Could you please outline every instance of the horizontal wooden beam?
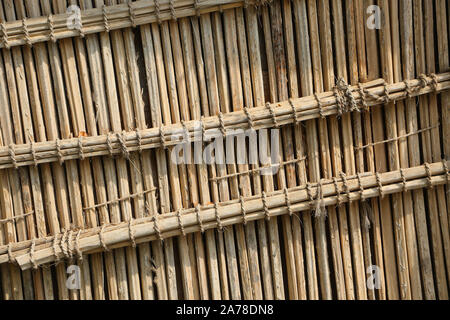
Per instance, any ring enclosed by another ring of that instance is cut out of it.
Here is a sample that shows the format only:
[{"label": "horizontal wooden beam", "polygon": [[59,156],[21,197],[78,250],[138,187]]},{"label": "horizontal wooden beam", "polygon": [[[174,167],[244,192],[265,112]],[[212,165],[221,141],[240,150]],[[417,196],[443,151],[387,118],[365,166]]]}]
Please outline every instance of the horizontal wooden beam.
[{"label": "horizontal wooden beam", "polygon": [[[82,137],[61,140],[40,142],[29,144],[13,145],[0,147],[0,169],[11,168],[53,162],[109,155],[122,155],[126,156],[133,152],[163,147],[169,147],[184,142],[179,138],[172,140],[173,137],[179,137],[187,131],[191,142],[199,140],[203,137],[201,126],[206,135],[217,129],[226,134],[233,129],[248,129],[252,127],[256,130],[272,128],[321,117],[336,115],[343,112],[360,111],[368,107],[384,104],[388,101],[398,101],[434,92],[438,93],[450,89],[450,72],[429,76],[388,85],[381,79],[353,86],[340,85],[338,90],[321,93],[314,95],[266,105],[204,118],[200,121],[190,121],[142,130],[126,132],[116,134]],[[351,109],[352,101],[357,110]],[[200,130],[200,139],[198,135]]]},{"label": "horizontal wooden beam", "polygon": [[230,225],[288,214],[293,214],[303,211],[316,210],[316,218],[326,218],[324,207],[343,203],[360,200],[423,188],[445,184],[449,182],[448,162],[444,159],[442,162],[427,164],[421,166],[383,173],[366,173],[355,176],[347,177],[343,174],[332,179],[323,179],[318,183],[313,183],[270,193],[214,204],[134,220],[113,225],[105,225],[99,228],[67,232],[42,239],[22,242],[0,247],[0,263],[17,262],[23,270],[57,260],[83,254],[88,254],[136,244],[214,228],[225,228]]}]

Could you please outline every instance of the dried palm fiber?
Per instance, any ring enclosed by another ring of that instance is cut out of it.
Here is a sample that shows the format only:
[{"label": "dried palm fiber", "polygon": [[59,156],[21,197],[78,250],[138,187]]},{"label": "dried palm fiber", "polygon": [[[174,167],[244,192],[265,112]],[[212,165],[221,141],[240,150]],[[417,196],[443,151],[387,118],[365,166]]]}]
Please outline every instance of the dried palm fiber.
[{"label": "dried palm fiber", "polygon": [[[40,1],[4,2],[0,7],[1,28],[0,95],[2,100],[0,161],[1,181],[0,247],[1,297],[7,299],[263,299],[448,299],[449,260],[448,196],[444,195],[448,178],[448,32],[447,1],[326,1],[318,0],[231,1],[218,5],[210,1]],[[172,152],[182,141],[171,137],[187,131],[192,143],[215,132],[232,134],[232,129],[280,129],[278,163],[242,164],[176,164],[171,161]],[[81,290],[70,290],[65,286],[67,266],[76,263],[81,267]],[[77,30],[67,28],[67,5],[79,5],[82,23]],[[380,30],[368,28],[371,15],[366,9],[373,4],[380,6],[383,17]],[[367,270],[377,265],[381,287],[375,291],[367,287]],[[277,168],[275,176],[262,174],[267,169]]]}]

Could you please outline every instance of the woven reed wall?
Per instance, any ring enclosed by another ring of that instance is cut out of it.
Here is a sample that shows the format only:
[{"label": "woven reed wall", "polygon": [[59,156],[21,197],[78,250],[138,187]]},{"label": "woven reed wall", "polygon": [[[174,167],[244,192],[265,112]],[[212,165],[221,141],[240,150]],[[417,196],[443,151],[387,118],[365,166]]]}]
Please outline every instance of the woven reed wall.
[{"label": "woven reed wall", "polygon": [[[448,299],[450,280],[449,192],[448,187],[450,76],[448,41],[450,30],[450,2],[445,0],[294,0],[252,1],[170,0],[129,2],[125,0],[3,0],[0,9],[0,299]],[[263,175],[264,164],[175,164],[170,156],[178,143],[171,138],[182,130],[200,140],[215,129],[224,134],[235,129],[280,129],[279,140],[275,175]],[[70,5],[80,6],[82,23],[76,28],[68,27],[73,13],[65,13]],[[80,289],[71,289],[66,283],[74,265],[80,269]],[[367,21],[374,22],[369,5],[380,6],[380,29],[369,28]],[[377,289],[367,286],[372,270],[376,270]]]}]

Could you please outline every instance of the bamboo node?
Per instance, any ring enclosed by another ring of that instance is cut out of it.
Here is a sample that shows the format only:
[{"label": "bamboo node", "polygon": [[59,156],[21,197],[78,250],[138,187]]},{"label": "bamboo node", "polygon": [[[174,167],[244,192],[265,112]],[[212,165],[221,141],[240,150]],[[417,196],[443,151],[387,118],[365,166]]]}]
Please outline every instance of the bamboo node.
[{"label": "bamboo node", "polygon": [[0,20],[0,29],[2,36],[2,43],[5,49],[10,49],[9,39],[7,29],[5,24],[3,20]]},{"label": "bamboo node", "polygon": [[430,165],[428,162],[425,162],[424,165],[426,171],[428,183],[428,187],[429,189],[433,189],[432,178],[431,170]]},{"label": "bamboo node", "polygon": [[200,207],[198,204],[195,208],[195,212],[197,220],[199,224],[202,235],[205,231],[205,227],[204,229],[203,223],[200,212]]},{"label": "bamboo node", "polygon": [[246,225],[247,225],[247,218],[246,211],[244,206],[245,206],[244,198],[241,194],[240,199],[241,211],[243,218],[243,224]]},{"label": "bamboo node", "polygon": [[267,202],[267,198],[266,193],[264,190],[262,193],[262,199],[264,211],[266,221],[270,221],[270,217],[271,219],[269,208]]},{"label": "bamboo node", "polygon": [[186,234],[183,222],[182,221],[182,209],[180,209],[182,208],[178,209],[177,213],[177,217],[180,230],[183,236],[186,236]]},{"label": "bamboo node", "polygon": [[132,242],[132,247],[135,248],[136,248],[136,244],[135,231],[133,227],[134,225],[134,219],[132,218],[130,218],[128,222],[128,229],[130,241]]}]

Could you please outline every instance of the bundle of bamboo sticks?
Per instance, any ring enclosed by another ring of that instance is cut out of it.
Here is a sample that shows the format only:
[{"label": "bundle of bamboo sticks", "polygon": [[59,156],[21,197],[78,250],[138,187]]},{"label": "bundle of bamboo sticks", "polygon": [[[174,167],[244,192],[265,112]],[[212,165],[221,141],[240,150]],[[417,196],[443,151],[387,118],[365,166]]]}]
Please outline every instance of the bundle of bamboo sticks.
[{"label": "bundle of bamboo sticks", "polygon": [[[4,0],[0,5],[0,219],[0,299],[448,299],[450,282],[450,200],[448,190],[450,71],[448,48],[450,6],[447,0],[278,0],[266,1],[138,0]],[[265,163],[259,154],[257,162],[200,163],[193,161],[174,163],[170,155],[181,141],[172,137],[185,132],[192,144],[215,130],[226,136],[232,129],[280,129],[279,143],[271,141],[268,148],[276,148],[276,161]],[[78,266],[80,285],[76,290],[66,287],[68,266]],[[376,269],[380,287],[367,287],[368,271]],[[273,175],[261,174],[266,167],[277,167]],[[76,12],[76,29],[68,24]]]},{"label": "bundle of bamboo sticks", "polygon": [[[5,147],[0,147],[0,169],[39,164],[44,163],[77,159],[102,155],[126,155],[131,151],[138,151],[165,146],[171,146],[185,142],[182,138],[186,136],[188,141],[196,141],[195,127],[202,138],[214,129],[220,129],[225,132],[229,129],[251,129],[258,130],[272,127],[275,123],[281,125],[342,113],[334,93],[328,92],[307,97],[299,98],[242,111],[235,111],[223,115],[221,120],[219,116],[212,116],[200,119],[201,123],[195,120],[137,131],[87,137],[82,136],[64,140],[48,141],[26,145],[12,145]],[[379,105],[386,101],[398,101],[413,96],[423,95],[432,92],[438,93],[450,89],[450,73],[445,73],[428,78],[424,76],[420,79],[389,85],[374,85],[382,81],[376,80],[368,84],[360,84],[349,89],[355,102],[364,108]],[[416,88],[415,93],[408,91],[412,87]],[[358,107],[356,111],[360,112],[362,108]],[[361,87],[364,92],[359,92]]]}]

